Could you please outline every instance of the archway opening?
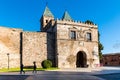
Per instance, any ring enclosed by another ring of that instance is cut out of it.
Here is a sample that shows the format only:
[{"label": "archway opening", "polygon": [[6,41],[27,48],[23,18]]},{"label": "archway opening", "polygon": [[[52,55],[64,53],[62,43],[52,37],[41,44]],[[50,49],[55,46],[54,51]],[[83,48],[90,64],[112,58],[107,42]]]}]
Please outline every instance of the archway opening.
[{"label": "archway opening", "polygon": [[88,67],[87,62],[87,57],[85,52],[81,51],[79,53],[78,51],[76,58],[77,56],[76,62],[76,66],[79,67]]}]

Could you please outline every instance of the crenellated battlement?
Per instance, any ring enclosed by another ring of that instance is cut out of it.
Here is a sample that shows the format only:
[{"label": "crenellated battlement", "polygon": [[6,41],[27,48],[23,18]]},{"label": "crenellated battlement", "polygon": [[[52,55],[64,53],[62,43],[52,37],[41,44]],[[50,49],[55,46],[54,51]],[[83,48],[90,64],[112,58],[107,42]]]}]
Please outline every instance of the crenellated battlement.
[{"label": "crenellated battlement", "polygon": [[97,28],[97,25],[95,24],[89,24],[81,21],[73,20],[65,20],[59,19],[57,18],[56,20],[58,24],[73,25],[75,25],[82,26],[80,25],[85,26]]}]

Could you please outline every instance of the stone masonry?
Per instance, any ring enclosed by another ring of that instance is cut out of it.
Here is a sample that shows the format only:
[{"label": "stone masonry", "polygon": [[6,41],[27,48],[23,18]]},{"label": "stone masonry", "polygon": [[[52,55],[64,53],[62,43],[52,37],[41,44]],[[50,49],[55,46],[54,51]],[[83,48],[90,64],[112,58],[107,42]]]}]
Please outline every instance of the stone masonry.
[{"label": "stone masonry", "polygon": [[[91,28],[91,25],[84,24],[82,23],[78,23],[67,21],[65,21],[57,20],[57,45],[58,45],[60,46],[57,46],[58,56],[58,65],[62,67],[62,68],[67,67],[65,68],[73,67],[71,68],[76,68],[76,58],[77,58],[76,56],[79,51],[84,51],[86,53],[87,57],[87,64],[90,64],[90,61],[89,60],[91,59],[95,60],[93,61],[91,66],[93,66],[97,64],[99,64],[98,55],[98,41],[97,43],[98,38],[97,35],[93,35],[96,34],[98,34],[97,27],[93,25],[92,24],[93,28]],[[85,34],[88,32],[92,33],[93,37],[92,38],[92,42],[86,41],[85,38]],[[70,35],[69,35],[71,30],[72,30],[76,31],[77,35],[76,36],[76,40],[74,40],[70,39]],[[69,58],[74,59],[71,62],[68,60]],[[97,55],[97,58],[95,58],[95,55]],[[80,33],[81,31],[81,35]],[[94,51],[94,55],[93,53]]]},{"label": "stone masonry", "polygon": [[46,39],[47,35],[47,34],[43,32],[23,32],[22,37],[22,46],[23,44],[22,49],[22,54],[23,60],[22,60],[24,65],[27,66],[32,66],[34,61],[36,61],[37,66],[40,67],[41,67],[41,62],[46,59],[47,59],[47,37]]},{"label": "stone masonry", "polygon": [[[20,63],[20,53],[19,55],[20,51],[20,33],[23,31],[19,29],[15,29],[7,28],[1,26],[0,29],[0,68],[7,68],[8,66],[8,56],[9,58],[9,66],[12,67],[19,67]],[[9,55],[6,54],[10,53],[9,54]]]},{"label": "stone masonry", "polygon": [[[20,67],[20,64],[24,63],[22,64],[25,66],[33,66],[33,62],[35,61],[37,65],[37,67],[41,67],[41,65],[42,61],[48,59],[52,61],[53,65],[59,68],[70,68],[87,67],[85,68],[91,67],[95,68],[99,66],[98,44],[98,30],[97,25],[78,21],[75,22],[68,13],[66,10],[62,18],[63,19],[54,19],[54,16],[47,6],[46,6],[45,10],[40,20],[41,26],[41,31],[39,32],[30,32],[24,31],[20,29],[16,29],[3,27],[0,27],[0,68],[6,68],[10,67],[11,68],[16,67]],[[9,55],[6,54],[10,53],[9,54]]]}]

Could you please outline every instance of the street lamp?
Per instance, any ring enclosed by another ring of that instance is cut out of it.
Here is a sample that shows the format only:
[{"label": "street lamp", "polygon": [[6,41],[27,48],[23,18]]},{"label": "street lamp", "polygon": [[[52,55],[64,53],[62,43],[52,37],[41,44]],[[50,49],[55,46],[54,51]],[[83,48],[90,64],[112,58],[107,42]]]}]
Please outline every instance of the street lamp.
[{"label": "street lamp", "polygon": [[8,59],[8,71],[9,69],[9,53],[7,53]]}]

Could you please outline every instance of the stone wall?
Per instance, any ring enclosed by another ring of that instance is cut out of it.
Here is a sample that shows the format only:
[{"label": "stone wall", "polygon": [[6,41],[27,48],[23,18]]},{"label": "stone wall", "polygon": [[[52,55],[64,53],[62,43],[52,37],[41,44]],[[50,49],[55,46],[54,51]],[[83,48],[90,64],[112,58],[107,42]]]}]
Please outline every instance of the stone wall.
[{"label": "stone wall", "polygon": [[[58,56],[58,64],[60,68],[76,68],[76,63],[77,53],[80,51],[84,51],[86,53],[87,57],[87,64],[89,64],[89,67],[92,66],[96,65],[94,64],[99,64],[98,53],[95,53],[96,56],[97,54],[97,58],[94,57],[93,52],[94,48],[96,47],[97,49],[97,43],[91,43],[87,42],[89,43],[85,42],[81,43],[85,45],[81,45],[80,42],[81,41],[74,41],[62,40],[58,40],[57,45],[58,45],[60,46],[57,46]],[[89,59],[94,59],[94,63],[93,61],[91,66]],[[72,63],[67,59],[71,59],[69,58],[73,59],[72,62]],[[70,57],[71,56],[73,57]]]},{"label": "stone wall", "polygon": [[56,58],[55,49],[56,49],[55,44],[56,46],[55,41],[56,43],[55,38],[55,33],[53,32],[47,32],[47,59],[51,60],[53,64],[53,66],[56,66],[56,60],[55,62]]},{"label": "stone wall", "polygon": [[[18,67],[20,66],[20,33],[23,31],[19,29],[8,28],[4,27],[0,27],[0,68],[8,68],[8,66],[11,67],[9,68]],[[8,64],[8,61],[9,61],[9,66]],[[7,54],[9,53],[9,56]],[[9,58],[9,60],[8,60],[8,56]]]},{"label": "stone wall", "polygon": [[47,59],[47,33],[41,32],[23,32],[22,37],[22,52],[23,62],[24,66],[29,66],[33,65],[33,62],[36,61],[37,67],[41,67],[41,62],[46,59]]},{"label": "stone wall", "polygon": [[[55,38],[54,33],[38,32],[23,32],[23,31],[19,29],[15,29],[11,28],[0,27],[0,58],[1,56],[0,61],[0,68],[8,68],[8,65],[9,67],[9,68],[20,67],[20,63],[21,57],[20,53],[22,53],[22,61],[25,67],[26,66],[31,66],[33,65],[33,61],[36,61],[38,67],[41,67],[41,62],[46,59],[50,59],[54,64],[53,64],[55,67]],[[8,64],[8,60],[9,61],[9,65]],[[6,54],[10,53],[9,54],[9,55]],[[9,60],[8,59],[9,56]]]}]

